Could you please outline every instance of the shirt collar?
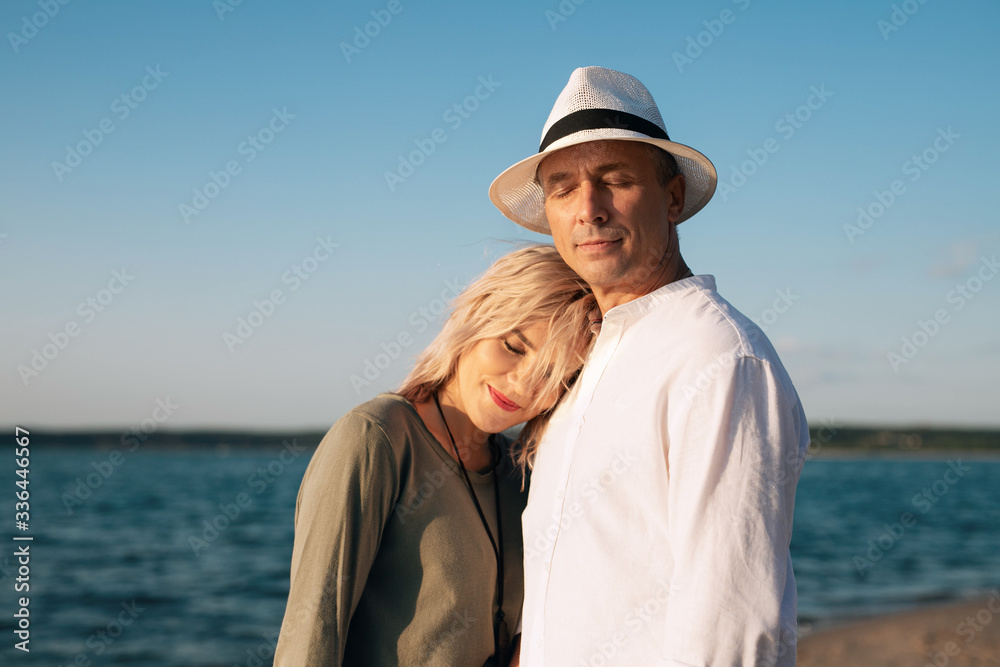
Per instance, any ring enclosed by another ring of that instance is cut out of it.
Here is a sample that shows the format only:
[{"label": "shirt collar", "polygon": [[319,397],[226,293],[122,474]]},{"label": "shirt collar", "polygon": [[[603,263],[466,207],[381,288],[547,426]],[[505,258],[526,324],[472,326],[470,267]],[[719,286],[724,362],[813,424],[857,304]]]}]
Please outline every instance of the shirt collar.
[{"label": "shirt collar", "polygon": [[652,292],[610,309],[604,316],[603,323],[616,323],[627,324],[638,320],[657,307],[670,301],[687,292],[698,289],[710,291],[716,291],[716,284],[714,276],[706,274],[690,277],[672,282]]}]

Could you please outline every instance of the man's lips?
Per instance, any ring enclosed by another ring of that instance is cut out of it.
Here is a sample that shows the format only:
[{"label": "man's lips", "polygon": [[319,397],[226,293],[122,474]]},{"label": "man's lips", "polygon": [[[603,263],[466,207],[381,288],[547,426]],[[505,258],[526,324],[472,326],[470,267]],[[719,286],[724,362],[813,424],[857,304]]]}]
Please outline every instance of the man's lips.
[{"label": "man's lips", "polygon": [[511,412],[518,411],[521,407],[499,392],[492,387],[488,385],[489,390],[491,397],[498,406],[506,411]]},{"label": "man's lips", "polygon": [[621,241],[621,239],[593,239],[580,242],[576,244],[578,248],[585,252],[600,252],[611,248],[615,244]]}]

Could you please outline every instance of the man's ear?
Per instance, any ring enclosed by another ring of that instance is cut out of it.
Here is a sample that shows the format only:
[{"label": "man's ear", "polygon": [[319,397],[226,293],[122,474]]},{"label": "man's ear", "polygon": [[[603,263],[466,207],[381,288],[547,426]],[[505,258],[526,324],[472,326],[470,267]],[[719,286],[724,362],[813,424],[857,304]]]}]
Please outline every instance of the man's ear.
[{"label": "man's ear", "polygon": [[686,185],[684,174],[677,174],[666,184],[665,188],[672,198],[668,208],[668,219],[670,223],[675,223],[680,216],[684,208]]}]

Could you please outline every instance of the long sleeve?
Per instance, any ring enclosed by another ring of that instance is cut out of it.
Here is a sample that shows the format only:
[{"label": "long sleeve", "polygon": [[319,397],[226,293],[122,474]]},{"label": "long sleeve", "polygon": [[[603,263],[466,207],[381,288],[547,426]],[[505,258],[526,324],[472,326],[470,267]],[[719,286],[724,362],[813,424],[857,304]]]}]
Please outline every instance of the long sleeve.
[{"label": "long sleeve", "polygon": [[397,465],[386,435],[380,426],[362,415],[351,413],[336,423],[317,448],[301,484],[296,507],[294,540],[289,597],[274,660],[275,667],[300,667],[308,665],[341,665],[351,619],[363,590],[385,526],[391,516],[399,488]]},{"label": "long sleeve", "polygon": [[668,633],[663,665],[794,665],[795,627],[781,628],[782,618],[794,617],[795,593],[788,550],[791,537],[795,488],[808,443],[808,429],[800,403],[786,375],[759,358],[740,356],[724,363],[707,387],[667,420],[669,540],[674,560],[665,627]]}]

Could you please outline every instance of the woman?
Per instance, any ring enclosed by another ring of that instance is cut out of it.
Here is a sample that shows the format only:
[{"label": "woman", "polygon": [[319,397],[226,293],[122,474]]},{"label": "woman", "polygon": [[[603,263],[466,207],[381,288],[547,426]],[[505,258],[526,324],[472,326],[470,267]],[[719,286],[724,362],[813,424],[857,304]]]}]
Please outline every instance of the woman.
[{"label": "woman", "polygon": [[[454,667],[507,663],[511,630],[518,624],[523,594],[521,515],[524,506],[523,473],[552,408],[575,378],[590,342],[590,313],[596,304],[588,287],[567,267],[553,246],[533,246],[505,255],[455,299],[453,312],[396,394],[383,394],[351,411],[334,425],[316,451],[305,474],[298,496],[289,599],[275,656],[276,667],[311,665],[438,665]],[[514,447],[500,432],[527,421]]]}]

